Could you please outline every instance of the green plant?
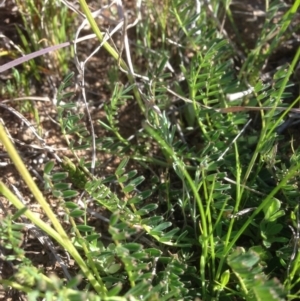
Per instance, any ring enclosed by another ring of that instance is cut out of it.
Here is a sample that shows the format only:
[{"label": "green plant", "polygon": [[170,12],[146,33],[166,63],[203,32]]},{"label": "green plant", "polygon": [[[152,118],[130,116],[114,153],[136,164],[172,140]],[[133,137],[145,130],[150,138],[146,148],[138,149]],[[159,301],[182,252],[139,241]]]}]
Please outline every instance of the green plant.
[{"label": "green plant", "polygon": [[[298,251],[299,229],[299,150],[294,150],[291,143],[285,143],[278,128],[289,113],[299,112],[295,106],[299,98],[287,104],[289,86],[300,55],[300,50],[296,51],[291,64],[282,66],[273,73],[271,83],[265,83],[257,76],[262,68],[260,58],[261,49],[269,39],[268,32],[274,28],[266,22],[257,46],[245,60],[241,73],[237,74],[234,61],[235,49],[213,26],[220,7],[218,0],[207,6],[214,18],[209,18],[208,11],[195,6],[193,1],[174,0],[165,3],[154,36],[148,21],[137,26],[139,50],[131,63],[123,61],[111,37],[107,38],[98,27],[85,1],[79,1],[95,34],[118,67],[127,72],[127,82],[113,82],[120,77],[111,76],[109,100],[103,106],[105,116],[93,121],[83,85],[82,94],[85,101],[85,112],[78,112],[73,92],[69,92],[74,72],[66,76],[57,91],[57,121],[72,157],[48,161],[44,166],[44,191],[38,189],[0,125],[0,138],[23,179],[51,222],[51,226],[34,216],[2,182],[0,192],[19,210],[13,218],[9,217],[3,222],[1,237],[7,248],[12,248],[14,259],[19,258],[25,264],[18,266],[18,272],[11,280],[0,280],[4,284],[27,293],[32,300],[42,297],[66,300],[188,300],[272,300],[297,299],[299,292],[299,270],[300,256]],[[74,279],[50,278],[27,262],[19,246],[19,225],[14,223],[23,214],[71,255],[76,266]],[[140,118],[136,128],[132,128],[129,137],[122,129],[122,109],[137,101]],[[60,205],[71,227],[68,233],[45,199],[45,193],[50,193]],[[292,14],[299,5],[297,0],[278,25],[281,37],[285,35]],[[139,54],[143,54],[149,60],[139,83],[135,72]],[[105,172],[99,154],[118,159],[118,164],[109,172]],[[270,19],[279,7],[274,2],[267,13]],[[269,48],[268,57],[277,48],[279,40],[275,39]],[[93,222],[93,218],[106,224],[100,231]],[[92,157],[82,156],[81,151],[91,151]],[[155,51],[147,51],[142,47],[156,46]],[[42,54],[55,49],[51,47],[34,55]],[[56,47],[70,46],[70,41]],[[180,74],[181,81],[174,77],[174,73]],[[124,27],[122,43],[126,42]],[[84,63],[80,70],[84,76]],[[251,79],[253,68],[257,71]],[[228,10],[230,3],[224,3]],[[171,23],[166,22],[167,15]],[[154,39],[159,35],[160,41]]]}]

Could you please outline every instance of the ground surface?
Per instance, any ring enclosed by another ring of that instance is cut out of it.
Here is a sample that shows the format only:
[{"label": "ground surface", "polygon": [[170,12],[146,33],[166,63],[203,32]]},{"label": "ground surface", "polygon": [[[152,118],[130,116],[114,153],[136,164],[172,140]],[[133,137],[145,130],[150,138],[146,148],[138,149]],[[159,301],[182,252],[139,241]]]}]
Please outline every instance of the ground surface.
[{"label": "ground surface", "polygon": [[[39,126],[42,131],[41,135],[46,145],[54,150],[57,156],[61,158],[65,155],[70,155],[65,142],[62,138],[61,131],[55,122],[57,113],[53,101],[53,97],[63,75],[55,73],[51,75],[42,74],[42,82],[32,80],[30,96],[43,97],[43,101],[32,100],[34,107],[38,110],[40,118],[40,124],[36,125],[33,114],[25,112],[24,117],[35,127]],[[1,106],[0,111],[1,120],[11,136],[17,149],[27,166],[31,168],[39,187],[43,187],[42,176],[43,162],[56,159],[51,153],[45,149],[44,145],[34,137],[22,119],[14,114],[11,110]],[[86,77],[87,93],[90,104],[90,109],[94,120],[104,118],[102,105],[110,99],[110,87],[106,76],[113,62],[102,49],[91,61],[87,69]],[[227,19],[225,23],[225,28],[232,41],[239,47],[239,43],[246,43],[249,48],[253,47],[263,22],[264,0],[252,1],[235,1],[233,16],[238,26],[242,42],[233,31]],[[0,146],[0,178],[6,185],[14,185],[26,204],[43,219],[43,214],[35,204],[32,196],[27,190],[13,165],[9,159],[4,149]],[[46,246],[41,244],[36,236],[24,229],[24,235],[23,246],[29,258],[33,260],[37,266],[50,272],[61,273],[61,267],[51,259],[51,254]],[[12,1],[6,1],[0,12],[0,32],[10,39],[2,38],[0,42],[0,51],[4,51],[11,47],[11,41],[17,45],[20,41],[14,24],[22,25],[22,20]],[[300,30],[292,33],[290,38],[274,55],[267,63],[264,73],[272,72],[285,62],[290,62],[297,48],[300,44]],[[142,117],[136,104],[128,103],[119,115],[120,117],[119,124],[122,133],[126,138],[132,135],[141,128]],[[103,163],[96,168],[105,174],[111,174],[122,158],[108,157],[104,154],[98,153],[98,160]],[[7,95],[0,95],[0,103],[19,111],[22,106],[22,101],[14,101]],[[0,218],[11,212],[11,207],[4,198],[0,196]],[[0,261],[1,277],[9,277],[13,272],[13,267]],[[299,125],[286,132],[287,141],[293,135],[297,144],[300,140]],[[5,85],[11,77],[10,71],[0,74],[0,85]],[[59,215],[59,206],[49,193],[47,199]],[[82,44],[79,48],[79,55],[83,57],[87,55],[86,46]],[[0,55],[0,66],[13,58]],[[76,93],[76,97],[80,103],[80,89],[76,89],[75,84],[70,88]],[[96,126],[96,136],[105,135],[105,131]],[[125,1],[128,8],[133,8],[134,1]],[[98,223],[99,231],[105,231],[105,224]],[[299,91],[297,84],[292,92],[295,97]],[[70,61],[70,70],[77,72],[71,59]],[[10,300],[17,300],[17,296],[10,292]],[[2,292],[1,300],[9,300],[7,295]],[[94,1],[90,3],[91,7],[96,9],[98,4]],[[89,157],[89,152],[84,151],[81,155]],[[295,82],[299,84],[299,79],[295,73]],[[84,108],[79,104],[79,109],[84,112]],[[25,96],[21,91],[18,97]],[[72,273],[72,262],[69,267]],[[61,167],[56,161],[57,168]]]},{"label": "ground surface", "polygon": [[[71,156],[56,120],[57,113],[54,102],[55,91],[62,79],[62,74],[53,72],[49,75],[43,74],[40,82],[32,80],[30,95],[42,97],[43,101],[32,100],[33,106],[38,110],[41,124],[37,125],[32,114],[25,112],[22,117],[16,116],[10,107],[19,112],[25,100],[17,101],[11,100],[8,95],[0,94],[0,102],[6,106],[0,108],[0,117],[13,140],[16,147],[24,162],[34,175],[37,184],[43,191],[43,166],[45,161],[55,160],[57,170],[61,169],[60,165],[50,152],[45,149],[45,145],[53,149],[58,157]],[[107,75],[114,61],[102,50],[90,60],[86,72],[86,87],[87,95],[93,120],[104,119],[103,105],[110,100],[111,91]],[[32,260],[37,268],[42,268],[48,275],[53,273],[60,275],[62,271],[46,244],[39,241],[39,236],[24,228],[24,238],[22,246],[26,252],[26,256]],[[7,186],[14,185],[24,203],[41,218],[45,220],[44,215],[21,179],[16,169],[9,159],[4,149],[0,146],[1,156],[0,178]],[[13,48],[12,43],[18,45],[20,41],[15,25],[22,26],[22,18],[13,1],[6,1],[0,12],[0,31],[9,38],[3,38],[0,43],[2,50]],[[137,106],[133,103],[128,103],[119,114],[121,133],[126,137],[132,136],[141,125],[141,118]],[[104,174],[111,174],[122,158],[108,156],[98,152],[97,157],[102,164],[96,167],[98,171]],[[4,197],[0,197],[0,219],[10,213],[15,212]],[[0,300],[18,300],[23,297],[13,290],[6,292],[0,287]],[[1,277],[5,279],[10,277],[14,272],[13,266],[0,260]],[[84,111],[80,88],[77,88],[75,81],[69,90],[75,93],[74,97],[78,104],[78,110]],[[95,41],[90,41],[87,49],[85,45],[79,45],[78,54],[82,61],[95,45]],[[89,222],[105,237],[107,224],[96,219]],[[24,118],[36,128],[42,129],[43,142],[39,141],[33,134],[28,125],[24,123]],[[60,210],[56,200],[47,192],[46,197],[54,211],[59,215]],[[0,85],[4,85],[12,78],[9,71],[0,75]],[[105,131],[95,123],[95,129],[97,138],[105,135]],[[13,58],[4,56],[0,61],[0,66]],[[70,71],[78,72],[74,66],[73,60],[69,60]],[[91,10],[98,8],[98,2],[90,1]],[[80,155],[90,159],[90,152],[84,151],[78,154]],[[68,262],[69,273],[74,274],[72,262]],[[126,1],[126,8],[132,9],[133,1]],[[63,223],[66,230],[71,226],[67,223]],[[62,251],[58,249],[56,250],[66,260]],[[91,30],[84,30],[83,34],[89,34]],[[24,95],[21,88],[20,97]],[[19,67],[21,73],[23,67]],[[105,212],[100,213],[105,216]]]}]

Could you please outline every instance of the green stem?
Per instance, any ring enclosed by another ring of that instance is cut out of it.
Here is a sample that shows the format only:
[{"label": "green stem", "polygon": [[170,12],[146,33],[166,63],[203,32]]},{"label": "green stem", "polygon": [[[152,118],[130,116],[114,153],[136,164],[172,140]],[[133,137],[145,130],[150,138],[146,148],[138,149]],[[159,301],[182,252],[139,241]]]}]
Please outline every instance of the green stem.
[{"label": "green stem", "polygon": [[[133,84],[133,92],[136,99],[142,112],[145,113],[145,107],[140,94],[135,84],[135,80],[133,75],[127,65],[122,58],[119,57],[119,55],[115,49],[107,42],[106,41],[103,45],[103,46],[107,51],[118,63],[119,60],[120,67],[123,69],[127,72],[127,76],[130,83]],[[90,10],[89,9],[87,4],[85,0],[79,0],[81,7],[84,12],[89,23],[93,31],[101,43],[104,39],[104,37],[102,33],[99,29],[97,24],[94,19]]]},{"label": "green stem", "polygon": [[206,296],[206,268],[208,253],[208,243],[209,239],[208,234],[208,228],[206,215],[204,207],[204,203],[201,198],[196,187],[194,182],[186,168],[184,164],[177,156],[170,145],[163,139],[159,135],[151,126],[144,122],[144,127],[149,134],[159,143],[162,149],[164,149],[173,160],[173,166],[178,167],[180,171],[189,184],[194,196],[197,205],[199,210],[201,219],[201,223],[200,227],[202,233],[199,239],[199,241],[202,247],[202,253],[200,259],[200,270],[202,286],[202,290],[203,296]]},{"label": "green stem", "polygon": [[[234,143],[235,154],[236,164],[236,198],[235,205],[233,213],[237,213],[239,209],[242,196],[241,185],[241,169],[239,157],[239,152],[238,148],[237,143]],[[220,279],[219,278],[223,269],[224,260],[225,260],[228,251],[227,247],[229,243],[233,229],[234,224],[235,220],[236,219],[232,218],[229,225],[226,237],[224,244],[224,250],[222,258],[219,264],[218,269],[216,275],[216,279]]]},{"label": "green stem", "polygon": [[269,205],[273,198],[278,192],[283,187],[284,187],[289,180],[297,175],[300,167],[300,162],[294,166],[290,169],[288,174],[286,176],[272,191],[265,199],[257,208],[253,213],[246,221],[238,231],[230,243],[228,244],[223,253],[223,256],[221,260],[220,265],[223,263],[230,250],[231,250],[238,239],[252,222],[253,222],[255,216],[265,208]]},{"label": "green stem", "polygon": [[[38,188],[28,171],[13,145],[9,139],[1,123],[0,124],[0,138],[11,159],[14,163],[19,173],[36,199],[39,203],[56,230],[56,231],[44,222],[36,217],[30,210],[26,210],[24,214],[30,220],[37,226],[58,242],[62,247],[68,251],[77,263],[96,291],[102,296],[106,296],[107,290],[103,283],[98,283],[92,274],[82,258],[79,254],[66,233],[39,189]],[[8,189],[4,183],[0,182],[0,191],[17,209],[21,209],[25,208],[24,204]]]}]

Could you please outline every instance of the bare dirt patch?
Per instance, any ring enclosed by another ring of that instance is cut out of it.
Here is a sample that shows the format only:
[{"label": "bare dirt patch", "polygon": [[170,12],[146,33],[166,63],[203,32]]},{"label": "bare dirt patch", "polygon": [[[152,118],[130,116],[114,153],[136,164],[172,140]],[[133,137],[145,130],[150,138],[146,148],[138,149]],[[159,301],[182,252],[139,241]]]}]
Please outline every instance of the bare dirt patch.
[{"label": "bare dirt patch", "polygon": [[[49,160],[55,160],[57,169],[62,168],[50,151],[46,150],[45,145],[52,149],[58,157],[71,156],[56,120],[57,112],[53,100],[55,92],[64,75],[49,75],[43,74],[42,83],[32,80],[32,92],[37,96],[46,97],[47,101],[32,101],[33,106],[39,113],[40,121],[39,125],[32,114],[24,112],[24,116],[38,133],[40,129],[45,146],[34,135],[24,121],[5,108],[0,108],[0,115],[3,122],[11,136],[17,149],[23,160],[31,172],[39,187],[43,190],[43,164]],[[110,101],[111,93],[111,83],[106,76],[111,73],[111,66],[116,63],[101,49],[89,62],[86,69],[86,87],[92,118],[95,122],[96,137],[104,136],[107,132],[97,124],[97,120],[105,120],[106,116],[101,106]],[[264,17],[254,14],[255,11],[264,12],[263,1],[240,1],[235,4],[237,9],[233,17],[240,33],[233,32],[230,25],[226,20],[225,27],[231,39],[240,47],[239,42],[246,44],[247,48],[253,48]],[[26,205],[38,215],[41,219],[45,219],[44,213],[36,205],[35,201],[2,147],[0,147],[1,162],[0,171],[0,178],[9,186],[14,185],[19,192]],[[49,273],[61,274],[61,267],[53,261],[47,247],[41,245],[37,237],[31,234],[24,235],[23,247],[26,252],[26,256],[32,260],[37,267],[41,267]],[[140,113],[136,103],[129,101],[118,113],[120,132],[125,138],[132,136],[140,129],[144,118]],[[16,44],[20,43],[18,35],[14,28],[14,24],[21,24],[21,19],[11,2],[7,1],[7,7],[0,12],[0,30]],[[299,44],[300,34],[298,28],[282,46],[267,65],[267,70],[275,70],[281,63],[276,63],[280,57],[283,61],[290,62]],[[97,152],[97,158],[101,165],[97,167],[97,172],[103,173],[103,175],[112,174],[122,158],[117,156],[113,158],[104,152]],[[83,60],[96,45],[96,41],[91,41],[88,46],[79,44],[79,55]],[[13,267],[4,262],[0,262],[0,268],[3,278],[9,277],[13,272]],[[0,219],[14,211],[5,199],[1,196],[2,210]],[[51,194],[47,193],[47,199],[58,216],[62,217],[57,199],[53,198]],[[95,219],[90,223],[98,229],[99,233],[107,233],[107,224]],[[22,108],[24,101],[12,101],[4,104],[18,111]],[[9,71],[0,75],[0,84],[5,85],[10,77]],[[75,98],[78,104],[82,103],[80,89],[75,90],[75,82],[72,88],[75,94]],[[12,46],[7,38],[0,41],[0,47],[7,50]],[[78,154],[90,161],[90,150],[84,150]],[[131,168],[137,168],[148,176],[149,171],[143,170],[133,162]],[[0,58],[1,65],[14,58],[12,57]],[[98,3],[94,1],[90,3],[91,8],[98,8]],[[128,8],[133,8],[134,1],[127,1]],[[117,81],[124,82],[124,75],[117,77]],[[252,18],[247,19],[241,14],[241,10]],[[1,95],[0,101],[7,99],[8,95]],[[79,104],[79,110],[85,113],[85,108]],[[69,69],[77,72],[72,62]],[[296,135],[295,129],[291,129],[291,135]],[[72,273],[73,266],[71,262],[69,266]],[[238,40],[238,35],[243,36],[242,40]],[[69,224],[63,223],[67,230]],[[106,212],[102,212],[103,215],[109,217]],[[289,133],[286,139],[290,139]],[[158,174],[164,173],[158,170]],[[136,142],[133,138],[132,143]]]}]

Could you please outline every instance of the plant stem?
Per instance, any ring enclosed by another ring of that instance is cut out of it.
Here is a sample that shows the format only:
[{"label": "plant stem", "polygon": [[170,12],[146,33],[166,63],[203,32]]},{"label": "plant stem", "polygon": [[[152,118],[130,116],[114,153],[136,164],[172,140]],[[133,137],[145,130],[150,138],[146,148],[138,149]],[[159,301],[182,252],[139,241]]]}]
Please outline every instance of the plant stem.
[{"label": "plant stem", "polygon": [[[134,85],[133,88],[133,92],[135,97],[142,112],[145,113],[145,106],[143,102],[140,94],[135,84],[135,80],[133,75],[127,65],[122,58],[119,57],[119,55],[114,48],[112,48],[108,42],[104,42],[103,46],[107,51],[116,61],[120,63],[120,67],[126,71],[129,82]],[[79,0],[81,7],[85,14],[88,21],[92,29],[96,35],[100,42],[102,42],[104,38],[102,33],[99,29],[91,13],[85,0]]]}]

